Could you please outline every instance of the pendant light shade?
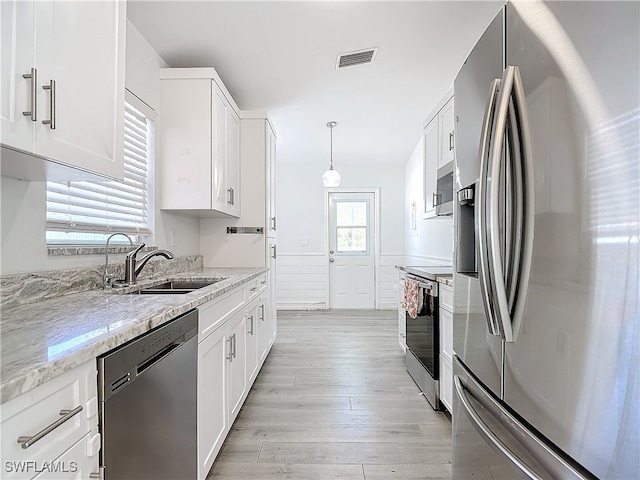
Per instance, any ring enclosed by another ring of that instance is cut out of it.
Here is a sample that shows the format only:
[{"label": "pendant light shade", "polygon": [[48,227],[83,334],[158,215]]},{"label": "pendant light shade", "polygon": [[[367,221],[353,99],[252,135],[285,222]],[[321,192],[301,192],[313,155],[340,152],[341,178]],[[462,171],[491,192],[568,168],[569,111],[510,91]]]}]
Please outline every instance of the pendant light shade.
[{"label": "pendant light shade", "polygon": [[323,178],[323,183],[324,187],[338,187],[341,181],[341,177],[339,173],[333,168],[332,151],[333,145],[332,136],[332,132],[333,128],[337,125],[337,122],[333,121],[326,124],[328,128],[330,128],[331,135],[330,160],[330,165],[328,170],[324,173]]}]

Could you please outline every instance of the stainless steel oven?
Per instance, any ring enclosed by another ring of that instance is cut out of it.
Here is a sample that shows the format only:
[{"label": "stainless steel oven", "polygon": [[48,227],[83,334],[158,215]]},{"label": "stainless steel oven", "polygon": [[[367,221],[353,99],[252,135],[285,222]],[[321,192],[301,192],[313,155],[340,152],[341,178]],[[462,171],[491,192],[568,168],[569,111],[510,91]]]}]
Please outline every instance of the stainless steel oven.
[{"label": "stainless steel oven", "polygon": [[441,408],[439,397],[439,344],[438,283],[408,274],[406,278],[415,280],[418,284],[418,303],[417,314],[414,319],[407,311],[406,318],[406,341],[407,345],[406,358],[407,370],[421,390],[433,408],[437,410]]}]

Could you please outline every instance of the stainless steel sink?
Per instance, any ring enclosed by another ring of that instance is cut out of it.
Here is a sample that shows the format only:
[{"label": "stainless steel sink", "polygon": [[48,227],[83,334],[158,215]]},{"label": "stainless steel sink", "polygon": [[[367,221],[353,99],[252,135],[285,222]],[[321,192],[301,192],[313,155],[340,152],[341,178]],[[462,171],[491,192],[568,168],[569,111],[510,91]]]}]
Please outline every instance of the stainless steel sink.
[{"label": "stainless steel sink", "polygon": [[132,292],[129,294],[185,294],[221,281],[226,278],[218,278],[220,279],[208,280],[181,280],[171,281]]}]

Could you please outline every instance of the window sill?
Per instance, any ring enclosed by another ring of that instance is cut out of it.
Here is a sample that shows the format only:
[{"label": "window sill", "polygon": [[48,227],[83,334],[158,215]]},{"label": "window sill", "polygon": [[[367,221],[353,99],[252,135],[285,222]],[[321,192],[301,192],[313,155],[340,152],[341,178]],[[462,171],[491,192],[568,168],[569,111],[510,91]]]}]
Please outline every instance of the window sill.
[{"label": "window sill", "polygon": [[[98,245],[66,246],[60,245],[58,246],[47,246],[47,252],[48,256],[66,256],[89,255],[105,255],[106,250],[104,245]],[[126,245],[110,245],[108,250],[109,254],[128,253],[136,246]],[[145,246],[140,252],[146,252],[159,249],[155,246]]]}]

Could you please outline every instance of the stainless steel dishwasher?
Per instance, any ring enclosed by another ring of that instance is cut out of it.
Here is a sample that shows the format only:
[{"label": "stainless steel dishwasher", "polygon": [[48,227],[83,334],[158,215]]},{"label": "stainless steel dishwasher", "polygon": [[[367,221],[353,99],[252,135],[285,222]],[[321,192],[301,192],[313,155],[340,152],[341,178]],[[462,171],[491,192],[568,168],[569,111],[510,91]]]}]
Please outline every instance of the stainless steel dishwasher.
[{"label": "stainless steel dishwasher", "polygon": [[102,436],[101,465],[106,480],[152,479],[157,480],[196,479],[197,475],[197,389],[197,331],[198,317],[197,310],[193,310],[103,355],[98,358],[100,429]]}]

